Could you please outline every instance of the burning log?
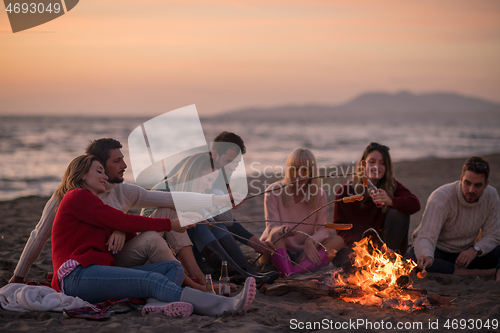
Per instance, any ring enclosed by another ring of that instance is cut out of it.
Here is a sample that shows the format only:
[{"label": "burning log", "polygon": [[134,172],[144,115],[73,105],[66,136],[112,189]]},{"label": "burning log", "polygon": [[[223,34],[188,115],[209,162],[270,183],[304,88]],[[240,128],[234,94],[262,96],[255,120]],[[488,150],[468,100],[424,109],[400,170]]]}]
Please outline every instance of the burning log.
[{"label": "burning log", "polygon": [[398,277],[396,281],[397,284],[399,288],[407,287],[411,286],[412,282],[409,276],[407,275],[402,275]]},{"label": "burning log", "polygon": [[315,280],[293,279],[287,278],[289,279],[277,279],[273,285],[268,286],[265,292],[268,295],[274,296],[283,295],[293,291],[297,291],[306,296],[313,298],[328,296],[330,297],[337,298],[348,296],[357,297],[361,297],[363,294],[362,290],[357,286],[328,284]]},{"label": "burning log", "polygon": [[292,291],[297,291],[306,296],[311,298],[328,296],[342,299],[343,301],[386,308],[394,308],[409,312],[447,305],[453,300],[439,295],[427,295],[426,289],[412,289],[412,281],[409,274],[417,265],[411,260],[404,261],[400,255],[390,250],[380,239],[375,230],[367,232],[369,236],[356,243],[353,248],[344,248],[338,252],[332,262],[336,266],[341,268],[314,276],[308,275],[297,278],[278,279],[274,285],[267,288],[267,295],[282,295]]}]

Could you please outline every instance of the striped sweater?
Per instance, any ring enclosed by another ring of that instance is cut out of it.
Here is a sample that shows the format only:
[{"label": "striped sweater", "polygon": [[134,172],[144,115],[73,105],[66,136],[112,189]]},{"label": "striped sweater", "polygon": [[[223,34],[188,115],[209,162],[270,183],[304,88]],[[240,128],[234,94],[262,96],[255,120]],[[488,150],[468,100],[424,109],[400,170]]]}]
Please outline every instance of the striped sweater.
[{"label": "striped sweater", "polygon": [[[485,255],[500,244],[500,232],[499,197],[496,190],[490,186],[486,187],[478,201],[474,203],[468,203],[462,195],[460,180],[453,183],[444,185],[437,189],[430,195],[421,223],[413,233],[413,240],[416,257],[423,256],[434,257],[434,252],[436,248],[449,253],[460,253],[476,244],[482,251],[481,255]],[[482,227],[482,238],[475,244],[475,240]]]}]

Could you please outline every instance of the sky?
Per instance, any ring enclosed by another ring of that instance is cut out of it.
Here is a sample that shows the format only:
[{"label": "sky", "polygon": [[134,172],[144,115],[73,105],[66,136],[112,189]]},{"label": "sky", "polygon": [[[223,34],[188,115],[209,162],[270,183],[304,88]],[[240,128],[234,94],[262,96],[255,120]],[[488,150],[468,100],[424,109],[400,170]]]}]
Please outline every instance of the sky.
[{"label": "sky", "polygon": [[152,116],[195,103],[200,115],[208,115],[251,107],[309,104],[338,105],[366,92],[381,91],[393,93],[403,90],[419,93],[439,91],[454,92],[500,102],[500,1],[424,0],[414,1],[386,0],[304,1],[254,0],[250,1],[82,0],[73,10],[55,20],[22,32],[12,33],[4,5],[0,3],[0,115],[55,115]]}]

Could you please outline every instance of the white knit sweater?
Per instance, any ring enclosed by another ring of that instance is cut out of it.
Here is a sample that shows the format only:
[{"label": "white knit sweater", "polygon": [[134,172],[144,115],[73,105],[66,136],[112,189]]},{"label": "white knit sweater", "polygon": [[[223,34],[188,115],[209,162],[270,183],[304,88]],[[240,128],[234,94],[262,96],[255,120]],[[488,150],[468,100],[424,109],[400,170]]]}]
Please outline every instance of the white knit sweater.
[{"label": "white knit sweater", "polygon": [[[144,208],[163,207],[176,208],[182,211],[196,211],[203,208],[212,207],[213,194],[202,194],[186,192],[175,192],[175,206],[171,193],[158,191],[148,191],[138,186],[130,184],[113,184],[107,183],[107,187],[106,192],[99,196],[105,204],[122,211],[125,212],[132,208]],[[21,277],[26,277],[30,268],[41,253],[45,244],[51,236],[53,222],[57,211],[58,205],[57,197],[53,195],[45,206],[41,217],[35,228],[31,233],[15,270],[14,274]]]},{"label": "white knit sweater", "polygon": [[451,253],[459,253],[473,246],[480,229],[482,228],[482,237],[476,244],[482,251],[481,255],[485,255],[500,244],[500,232],[499,197],[496,190],[490,186],[486,187],[478,201],[474,203],[468,203],[462,195],[460,180],[453,183],[444,185],[437,189],[430,195],[421,223],[413,233],[413,240],[416,257],[423,256],[434,257],[435,248]]}]

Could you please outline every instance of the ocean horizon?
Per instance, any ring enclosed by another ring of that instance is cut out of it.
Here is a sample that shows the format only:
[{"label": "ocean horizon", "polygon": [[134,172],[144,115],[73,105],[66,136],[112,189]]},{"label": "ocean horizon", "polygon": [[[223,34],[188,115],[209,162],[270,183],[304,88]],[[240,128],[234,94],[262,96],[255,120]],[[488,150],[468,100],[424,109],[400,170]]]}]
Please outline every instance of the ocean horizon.
[{"label": "ocean horizon", "polygon": [[[284,167],[288,154],[297,147],[311,148],[322,168],[356,163],[366,145],[374,141],[389,146],[393,162],[433,158],[447,158],[500,153],[500,117],[455,117],[448,115],[433,118],[425,117],[394,117],[389,120],[374,116],[362,119],[350,118],[306,122],[292,119],[280,122],[257,119],[243,122],[229,117],[225,120],[206,118],[200,120],[208,144],[221,131],[230,131],[242,136],[248,151],[243,157],[247,174],[263,172],[271,173],[280,171]],[[0,122],[0,200],[9,200],[19,197],[32,195],[49,196],[56,189],[69,162],[75,157],[84,153],[85,146],[92,140],[108,136],[121,141],[128,166],[125,177],[126,182],[134,183],[130,162],[127,141],[129,134],[149,118],[144,117],[128,118],[111,117],[37,116],[2,116]]]}]

